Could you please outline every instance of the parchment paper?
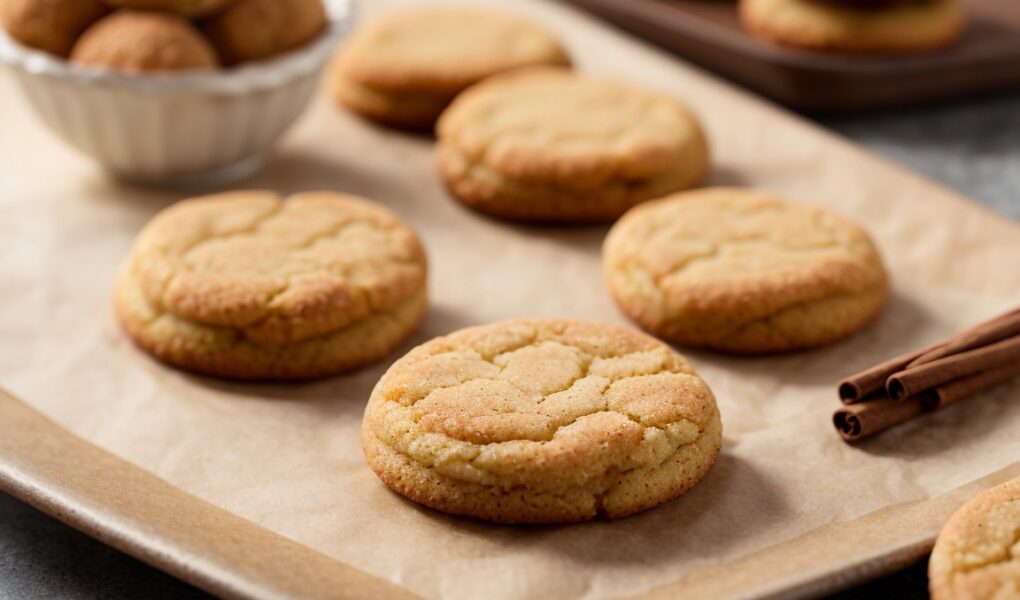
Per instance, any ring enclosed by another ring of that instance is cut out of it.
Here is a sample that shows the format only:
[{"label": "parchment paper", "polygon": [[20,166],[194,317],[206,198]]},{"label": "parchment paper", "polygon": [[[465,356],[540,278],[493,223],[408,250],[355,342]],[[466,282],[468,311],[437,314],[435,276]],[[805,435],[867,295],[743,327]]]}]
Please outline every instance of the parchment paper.
[{"label": "parchment paper", "polygon": [[[687,495],[667,505],[629,519],[558,527],[509,528],[452,518],[416,506],[387,491],[364,464],[358,429],[367,395],[387,364],[413,345],[458,328],[522,315],[561,315],[624,322],[603,288],[599,250],[606,227],[556,229],[510,225],[480,217],[449,200],[433,172],[430,139],[381,130],[337,111],[322,93],[265,172],[237,186],[292,191],[334,189],[361,194],[396,209],[422,232],[431,262],[432,309],[418,338],[382,365],[308,385],[239,385],[188,375],[157,364],[132,346],[116,327],[109,298],[116,273],[137,231],[155,212],[189,192],[148,190],[120,185],[47,134],[5,76],[0,87],[0,384],[69,429],[193,494],[367,572],[431,598],[609,598],[649,591],[825,527],[845,523],[891,505],[925,500],[1010,466],[1020,458],[1020,385],[1013,383],[850,448],[841,442],[829,423],[839,377],[1020,304],[1020,227],[913,175],[873,158],[822,131],[567,8],[544,1],[498,3],[545,22],[563,36],[582,70],[644,84],[688,100],[707,125],[715,159],[713,184],[751,185],[836,209],[865,222],[883,251],[894,279],[895,295],[878,323],[844,343],[815,352],[772,358],[742,359],[697,352],[687,353],[719,397],[725,435],[722,453],[710,474]],[[374,0],[361,6],[369,14],[401,3],[393,0]],[[847,562],[875,552],[878,541]]]}]

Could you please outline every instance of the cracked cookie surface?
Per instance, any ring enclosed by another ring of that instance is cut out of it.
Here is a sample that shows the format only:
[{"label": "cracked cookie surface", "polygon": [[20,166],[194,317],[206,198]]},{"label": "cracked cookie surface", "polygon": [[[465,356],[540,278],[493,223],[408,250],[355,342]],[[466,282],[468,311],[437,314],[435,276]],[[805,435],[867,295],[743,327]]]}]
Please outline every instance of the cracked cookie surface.
[{"label": "cracked cookie surface", "polygon": [[569,65],[569,58],[553,34],[540,26],[516,17],[498,12],[452,7],[435,7],[403,11],[381,16],[359,28],[343,46],[331,68],[333,95],[340,104],[368,118],[391,125],[415,128],[431,128],[442,111],[457,94],[469,86],[492,75],[527,66],[540,65]]},{"label": "cracked cookie surface", "polygon": [[853,223],[821,207],[795,203],[749,189],[715,188],[678,194],[634,208],[611,229],[604,246],[604,268],[611,293],[625,314],[653,334],[679,344],[734,352],[757,353],[799,350],[832,343],[863,327],[878,315],[889,294],[888,278],[877,250],[866,232]]},{"label": "cracked cookie surface", "polygon": [[450,191],[465,204],[498,217],[520,220],[576,222],[612,220],[639,202],[696,185],[707,173],[709,160],[707,143],[698,120],[681,102],[638,87],[578,75],[562,69],[534,68],[491,78],[461,93],[441,118],[437,128],[439,140],[437,166]]},{"label": "cracked cookie surface", "polygon": [[955,512],[937,539],[929,565],[930,590],[933,600],[945,600],[965,598],[971,600],[1004,600],[1020,598],[1020,479],[1015,479],[980,494]]},{"label": "cracked cookie surface", "polygon": [[961,36],[965,23],[965,13],[959,0],[932,0],[920,2],[848,2],[844,0],[741,0],[739,7],[740,17],[745,26],[755,34],[780,44],[822,50],[874,53],[905,53],[935,50],[950,45]]},{"label": "cracked cookie surface", "polygon": [[622,517],[676,498],[702,478],[713,464],[721,443],[721,423],[713,393],[682,356],[657,340],[625,328],[592,322],[557,319],[522,319],[462,330],[426,343],[393,364],[374,389],[363,421],[363,443],[368,463],[388,487],[417,502],[445,512],[505,523],[545,523],[587,520],[597,516]]},{"label": "cracked cookie surface", "polygon": [[382,357],[415,329],[425,310],[426,259],[417,235],[390,211],[358,198],[332,193],[302,193],[285,200],[272,192],[238,192],[183,201],[158,214],[140,234],[116,289],[116,306],[123,326],[140,346],[167,362],[193,370],[230,377],[287,379],[320,376],[359,366]]}]

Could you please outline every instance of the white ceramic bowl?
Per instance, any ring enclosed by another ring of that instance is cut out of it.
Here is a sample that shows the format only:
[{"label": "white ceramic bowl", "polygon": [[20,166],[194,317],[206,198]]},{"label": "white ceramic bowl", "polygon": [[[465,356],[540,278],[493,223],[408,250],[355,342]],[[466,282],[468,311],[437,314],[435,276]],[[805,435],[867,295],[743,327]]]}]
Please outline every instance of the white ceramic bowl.
[{"label": "white ceramic bowl", "polygon": [[352,19],[351,0],[325,0],[331,21],[327,31],[313,43],[278,58],[217,72],[139,75],[75,66],[55,56],[19,45],[0,29],[0,59],[9,66],[40,118],[64,140],[95,159],[117,176],[127,180],[155,184],[215,184],[242,177],[258,169],[270,155],[275,144],[306,107],[318,83],[323,67],[341,38],[348,32]]}]

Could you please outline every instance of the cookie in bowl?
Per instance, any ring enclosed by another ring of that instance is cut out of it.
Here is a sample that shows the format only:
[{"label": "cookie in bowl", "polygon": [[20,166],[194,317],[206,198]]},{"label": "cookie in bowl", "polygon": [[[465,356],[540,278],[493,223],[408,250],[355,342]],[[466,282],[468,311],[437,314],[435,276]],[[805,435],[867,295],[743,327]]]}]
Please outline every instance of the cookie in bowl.
[{"label": "cookie in bowl", "polygon": [[322,377],[347,371],[381,359],[416,330],[426,311],[426,258],[417,234],[389,210],[360,198],[327,192],[297,194],[285,200],[274,193],[247,191],[181,201],[160,213],[142,230],[116,286],[115,309],[124,330],[139,347],[166,363],[190,371],[227,378],[254,380],[296,380]]},{"label": "cookie in bowl", "polygon": [[334,98],[342,106],[366,118],[388,125],[411,129],[432,129],[437,118],[456,95],[471,85],[491,75],[529,66],[544,65],[569,66],[570,61],[566,52],[553,34],[541,26],[518,17],[494,11],[449,7],[430,7],[413,9],[380,16],[358,28],[343,46],[331,68],[331,84]]},{"label": "cookie in bowl", "polygon": [[770,194],[743,188],[713,188],[676,194],[635,207],[615,224],[605,240],[603,254],[605,274],[610,292],[624,313],[646,330],[663,339],[681,345],[748,354],[803,350],[833,343],[861,329],[877,317],[890,295],[888,276],[878,251],[868,234],[855,223],[822,207],[788,201]]},{"label": "cookie in bowl", "polygon": [[219,53],[224,63],[230,65],[269,58],[295,49],[312,41],[326,29],[328,19],[322,0],[234,0],[227,7],[204,22],[203,29]]},{"label": "cookie in bowl", "polygon": [[698,185],[708,172],[710,159],[707,141],[697,116],[679,100],[633,85],[580,75],[565,69],[533,67],[489,78],[461,93],[441,117],[437,127],[436,163],[442,179],[453,196],[472,209],[508,220],[559,223],[610,222],[638,203]]},{"label": "cookie in bowl", "polygon": [[66,57],[80,35],[93,23],[110,10],[101,0],[0,0],[0,26],[14,39],[26,46],[60,56]]},{"label": "cookie in bowl", "polygon": [[558,523],[624,517],[665,503],[685,493],[708,473],[720,450],[722,425],[713,393],[682,356],[654,338],[620,326],[566,319],[520,319],[461,330],[421,345],[393,364],[373,390],[363,419],[362,440],[368,464],[388,487],[411,500],[439,511],[502,523]]},{"label": "cookie in bowl", "polygon": [[194,69],[215,69],[220,61],[213,47],[190,22],[174,14],[150,11],[121,10],[101,19],[84,32],[73,48],[70,58],[72,63],[122,71],[176,71]]},{"label": "cookie in bowl", "polygon": [[[120,0],[119,8],[103,18],[107,10],[79,26],[85,32],[67,33],[74,54],[68,60],[40,52],[11,32],[0,31],[0,60],[7,64],[38,116],[64,141],[92,158],[114,177],[141,185],[218,186],[251,174],[269,161],[281,136],[305,110],[317,87],[323,67],[347,31],[351,19],[350,0],[329,0],[324,14],[322,0],[292,0],[311,16],[311,27],[301,27],[302,20],[287,20],[285,33],[271,27],[251,28],[252,40],[272,38],[267,50],[239,63],[233,54],[225,59],[201,26],[222,13],[211,0]],[[34,24],[44,23],[51,15],[38,7],[59,7],[65,0],[31,0],[32,11],[22,12]],[[272,0],[267,14],[280,16],[293,1]],[[184,14],[203,7],[214,11],[198,21],[189,20]],[[59,12],[62,23],[88,0],[74,0],[68,10]],[[165,10],[127,9],[129,5],[165,6]],[[0,8],[8,10],[23,0],[0,0]],[[240,0],[224,6],[251,6]]]}]

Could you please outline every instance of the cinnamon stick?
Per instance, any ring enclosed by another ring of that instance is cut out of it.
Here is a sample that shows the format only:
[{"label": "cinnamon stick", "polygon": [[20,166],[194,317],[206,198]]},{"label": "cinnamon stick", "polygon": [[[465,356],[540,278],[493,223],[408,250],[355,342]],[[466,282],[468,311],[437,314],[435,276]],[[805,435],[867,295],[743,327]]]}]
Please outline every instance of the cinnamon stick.
[{"label": "cinnamon stick", "polygon": [[952,355],[906,369],[890,376],[885,387],[889,396],[897,400],[901,400],[958,380],[970,377],[996,368],[1020,363],[1020,336],[1014,336],[983,347]]},{"label": "cinnamon stick", "polygon": [[836,411],[833,416],[833,422],[844,441],[852,443],[860,441],[911,419],[925,411],[920,397],[911,398],[904,401],[896,401],[884,395],[845,406]]},{"label": "cinnamon stick", "polygon": [[1020,376],[1020,362],[977,373],[969,377],[954,381],[935,388],[922,395],[922,404],[925,410],[937,410],[1005,381]]},{"label": "cinnamon stick", "polygon": [[852,404],[863,400],[885,388],[890,377],[906,368],[916,366],[995,342],[1020,334],[1020,309],[1015,309],[922,349],[904,354],[841,381],[838,389],[840,397],[844,404]]},{"label": "cinnamon stick", "polygon": [[942,408],[1009,379],[1020,376],[1020,309],[1016,309],[920,350],[902,355],[846,379],[839,384],[839,395],[845,406],[833,414],[834,424],[842,438],[848,442],[857,442],[922,414]]},{"label": "cinnamon stick", "polygon": [[905,366],[908,368],[931,362],[952,355],[997,342],[1009,337],[1020,335],[1020,308],[1011,311],[959,334],[943,345],[919,356]]},{"label": "cinnamon stick", "polygon": [[844,404],[853,404],[862,401],[885,388],[889,377],[902,369],[920,356],[937,349],[943,344],[939,343],[894,358],[847,378],[840,382],[838,389],[839,395]]},{"label": "cinnamon stick", "polygon": [[1020,376],[1020,363],[1015,363],[984,371],[971,376],[945,384],[901,401],[885,396],[875,396],[864,401],[845,406],[835,412],[833,416],[834,424],[842,438],[848,442],[857,442],[905,422],[925,412],[930,412],[943,408],[993,386]]}]

